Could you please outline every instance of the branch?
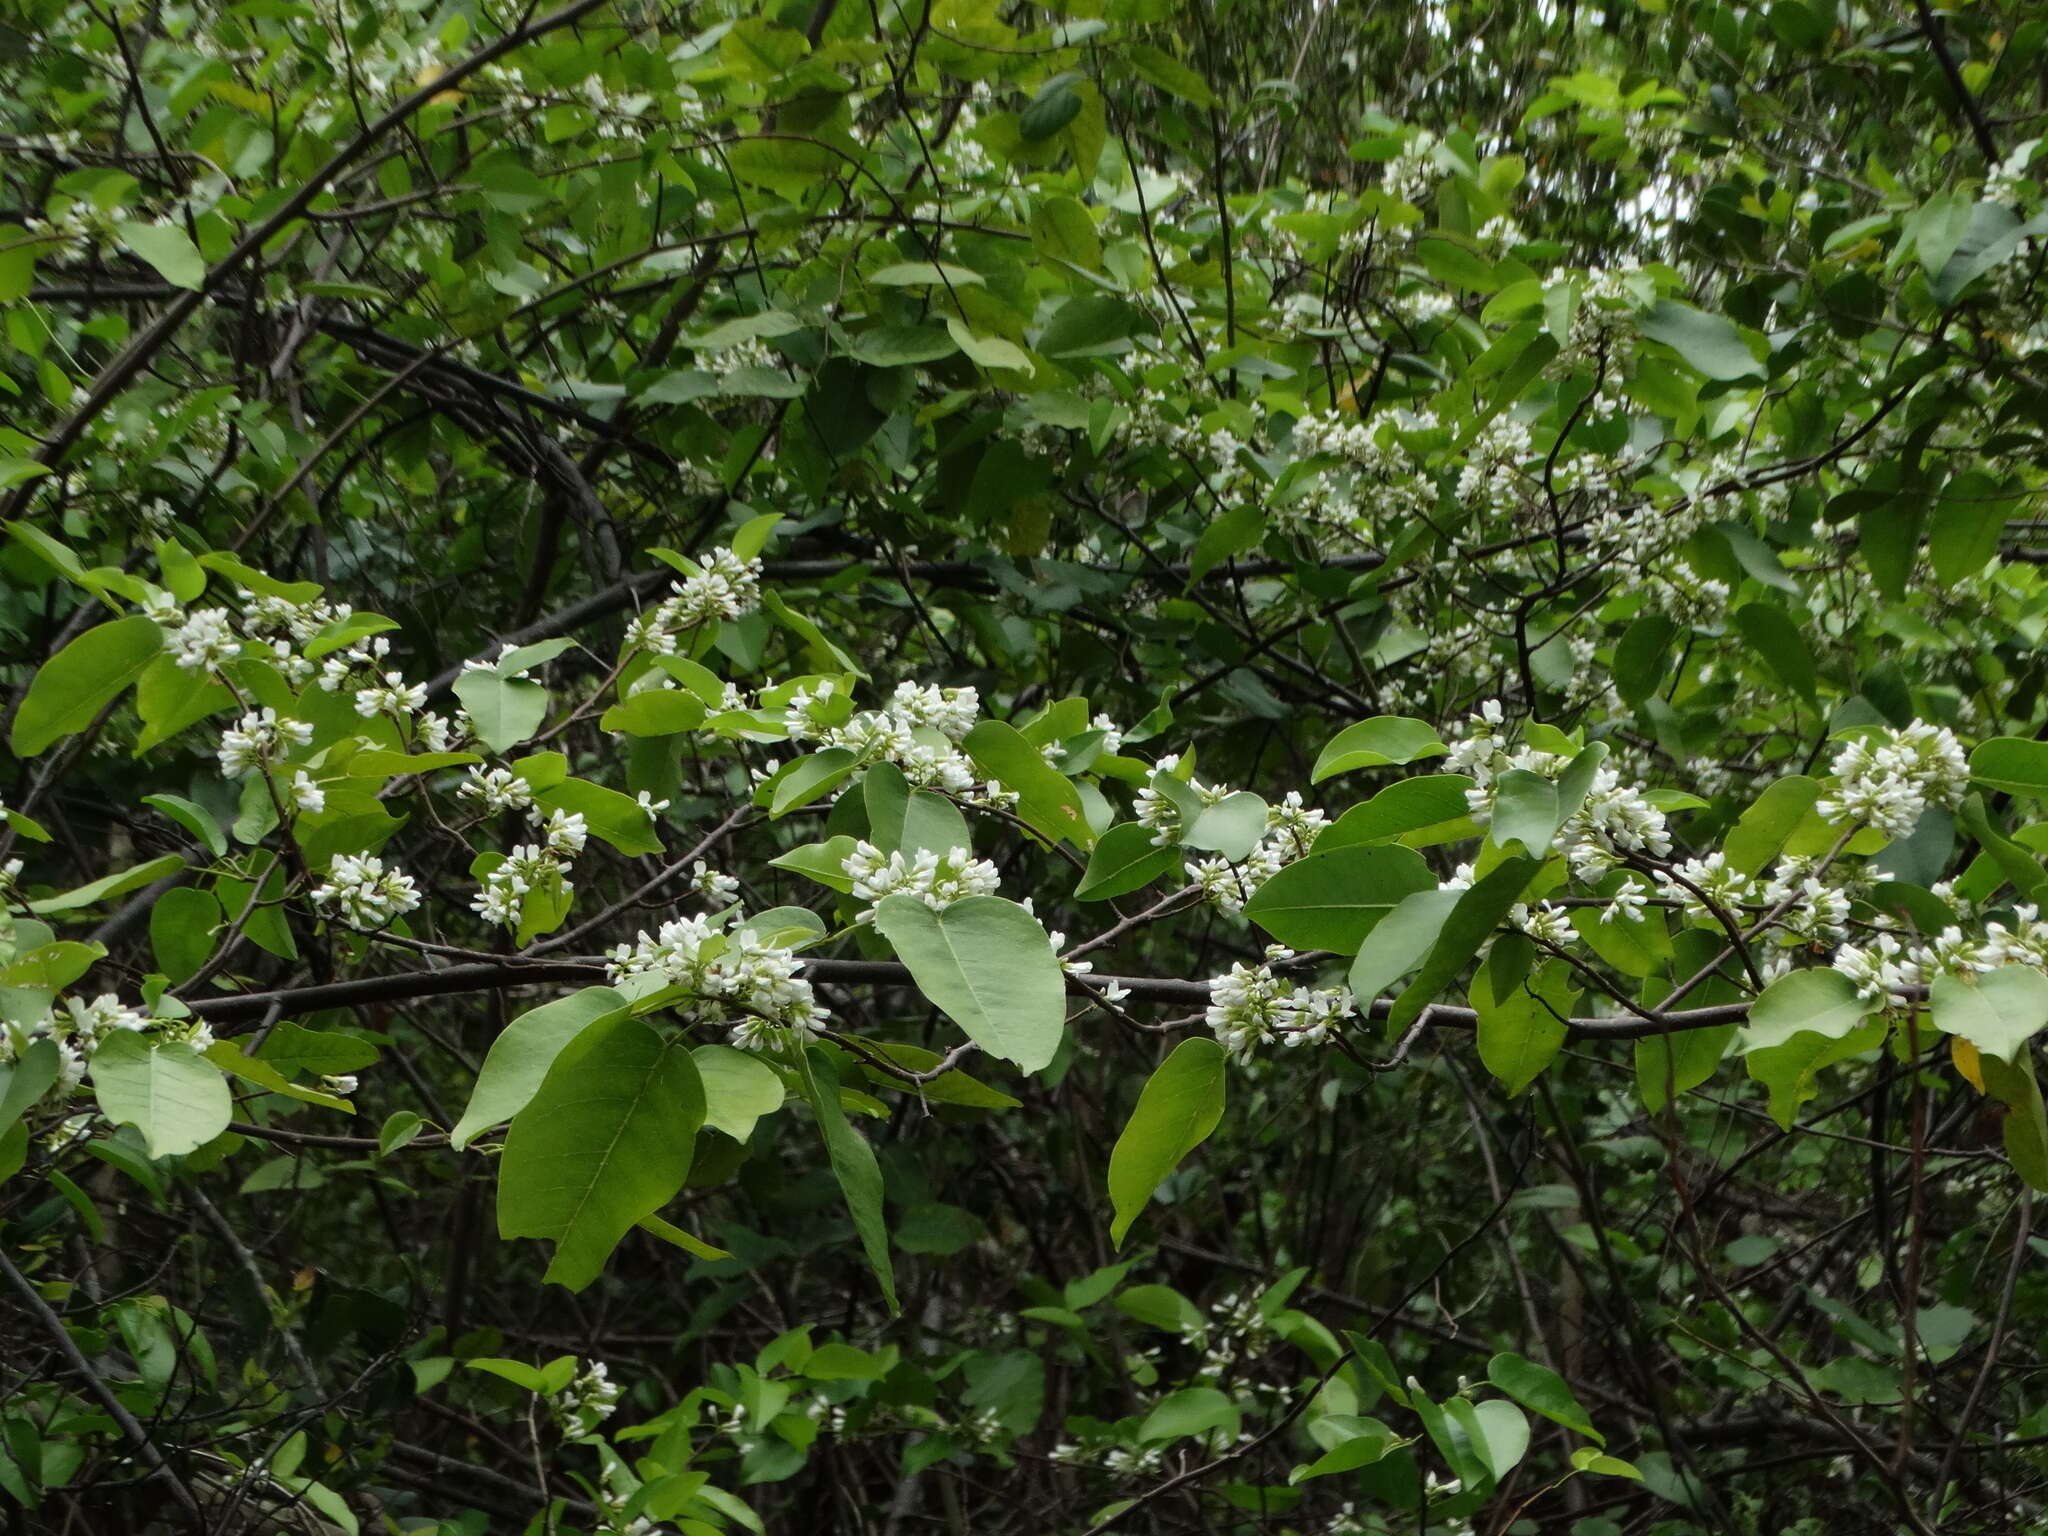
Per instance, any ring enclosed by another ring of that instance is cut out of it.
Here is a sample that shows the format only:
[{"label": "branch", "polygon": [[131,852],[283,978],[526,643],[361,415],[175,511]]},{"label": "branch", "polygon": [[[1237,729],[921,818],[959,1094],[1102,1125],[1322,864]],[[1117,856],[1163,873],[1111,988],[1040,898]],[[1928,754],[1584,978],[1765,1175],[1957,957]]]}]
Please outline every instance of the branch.
[{"label": "branch", "polygon": [[[248,1026],[260,1022],[273,1006],[288,1014],[441,995],[489,992],[552,982],[602,983],[607,969],[595,959],[539,962],[467,963],[436,969],[275,990],[187,1000],[194,1013],[213,1025]],[[1750,1006],[1744,1002],[1638,1017],[1571,1018],[1565,1022],[1581,1038],[1631,1040],[1743,1022]],[[1207,981],[1093,974],[1065,979],[1068,995],[1093,999],[1098,989],[1114,986],[1148,1001],[1206,1007],[1211,998]],[[804,960],[801,974],[806,980],[854,985],[909,985],[915,977],[901,962],[846,959]],[[1477,1029],[1477,1014],[1471,1009],[1433,1003],[1428,1013],[1431,1026],[1467,1031]],[[1383,996],[1365,1010],[1367,1018],[1385,1019],[1394,1000]]]},{"label": "branch", "polygon": [[1960,70],[1948,46],[1944,23],[1931,10],[1926,0],[1912,0],[1926,38],[1969,126],[1978,148],[1988,166],[1996,166],[2002,158],[1995,140],[1979,105],[1965,83]]}]

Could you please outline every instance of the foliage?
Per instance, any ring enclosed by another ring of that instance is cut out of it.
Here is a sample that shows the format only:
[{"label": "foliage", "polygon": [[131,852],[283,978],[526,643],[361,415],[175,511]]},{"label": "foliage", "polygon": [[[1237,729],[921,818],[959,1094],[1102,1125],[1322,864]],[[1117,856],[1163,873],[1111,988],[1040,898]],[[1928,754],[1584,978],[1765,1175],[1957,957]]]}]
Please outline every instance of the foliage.
[{"label": "foliage", "polygon": [[0,664],[8,777],[0,859],[0,1489],[16,1530],[839,1531],[2013,1531],[2048,1499],[2035,1190],[2048,1187],[2035,1043],[2048,1023],[2048,799],[2042,281],[2045,20],[2027,6],[1665,0],[1609,9],[1080,0],[1067,4],[482,6],[19,0],[0,29]]}]

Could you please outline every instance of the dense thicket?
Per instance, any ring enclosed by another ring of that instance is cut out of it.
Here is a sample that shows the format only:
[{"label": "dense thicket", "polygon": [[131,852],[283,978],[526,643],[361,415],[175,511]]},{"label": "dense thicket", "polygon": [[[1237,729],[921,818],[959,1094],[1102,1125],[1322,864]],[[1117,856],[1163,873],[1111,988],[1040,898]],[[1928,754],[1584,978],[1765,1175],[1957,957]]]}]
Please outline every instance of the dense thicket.
[{"label": "dense thicket", "polygon": [[15,1532],[1159,1532],[1981,1533],[2036,1529],[2048,1504],[2048,1279],[2031,1203],[2048,1161],[2033,1045],[2048,1022],[2048,589],[2043,583],[2048,20],[2022,1],[1358,5],[1267,0],[496,6],[461,0],[15,1],[0,38],[0,1501]]}]

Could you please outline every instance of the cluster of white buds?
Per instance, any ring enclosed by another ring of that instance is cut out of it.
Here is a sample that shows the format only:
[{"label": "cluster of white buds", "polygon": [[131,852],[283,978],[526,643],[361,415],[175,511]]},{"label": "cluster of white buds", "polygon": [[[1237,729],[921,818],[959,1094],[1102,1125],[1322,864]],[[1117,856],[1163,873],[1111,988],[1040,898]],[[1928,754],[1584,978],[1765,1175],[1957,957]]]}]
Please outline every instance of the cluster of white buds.
[{"label": "cluster of white buds", "polygon": [[1661,858],[1671,853],[1672,841],[1664,812],[1650,802],[1638,788],[1624,783],[1617,768],[1603,763],[1596,771],[1585,800],[1565,824],[1561,837],[1574,877],[1590,882],[1603,877],[1624,855],[1635,854]]},{"label": "cluster of white buds", "polygon": [[302,647],[329,627],[353,617],[354,610],[350,605],[321,599],[299,603],[283,597],[257,594],[243,590],[237,594],[243,605],[244,628],[253,636],[286,639]]},{"label": "cluster of white buds", "polygon": [[460,797],[477,801],[482,811],[492,813],[507,810],[530,810],[534,804],[532,785],[527,780],[504,768],[483,769],[472,765],[457,792]]},{"label": "cluster of white buds", "polygon": [[1846,936],[1852,905],[1851,893],[1816,872],[1819,861],[1795,856],[1785,856],[1774,866],[1771,879],[1763,886],[1758,898],[1767,910],[1777,912],[1769,937],[1775,945],[1784,948],[1837,944]]},{"label": "cluster of white buds", "polygon": [[1438,144],[1437,136],[1427,130],[1418,130],[1393,158],[1383,164],[1381,186],[1388,195],[1407,203],[1418,203],[1432,191],[1443,175],[1436,162],[1434,153]]},{"label": "cluster of white buds", "polygon": [[141,1032],[149,1027],[151,1020],[147,1014],[123,1004],[114,993],[102,993],[87,1004],[75,998],[67,999],[66,1008],[71,1020],[71,1035],[88,1053],[108,1036],[118,1032]]},{"label": "cluster of white buds", "polygon": [[1349,989],[1317,989],[1298,986],[1293,980],[1275,975],[1271,966],[1293,957],[1293,950],[1277,945],[1267,947],[1266,962],[1252,968],[1236,962],[1229,973],[1208,982],[1211,1000],[1204,1019],[1219,1042],[1241,1061],[1249,1061],[1260,1047],[1274,1042],[1287,1047],[1327,1044],[1341,1021],[1356,1014],[1355,1002]]},{"label": "cluster of white buds", "polygon": [[566,902],[574,887],[567,877],[573,857],[584,847],[585,834],[582,816],[556,811],[547,819],[548,841],[518,845],[485,875],[485,884],[471,900],[470,907],[489,923],[516,928],[523,914],[526,896],[540,889]]},{"label": "cluster of white buds", "polygon": [[622,1388],[609,1379],[607,1366],[603,1362],[593,1361],[552,1398],[550,1407],[557,1422],[572,1433],[588,1434],[601,1422],[611,1416],[622,1394]]},{"label": "cluster of white buds", "polygon": [[975,859],[970,850],[950,849],[940,853],[926,848],[908,856],[900,849],[887,854],[863,839],[842,863],[843,872],[852,880],[852,896],[869,904],[860,916],[863,921],[872,916],[876,904],[891,894],[915,897],[937,910],[968,896],[995,894],[1000,883],[996,867],[991,861]]},{"label": "cluster of white buds", "polygon": [[1656,871],[1661,896],[1679,906],[1688,920],[1699,925],[1719,925],[1722,915],[1735,916],[1744,907],[1758,900],[1755,880],[1727,864],[1725,854],[1717,850],[1702,857],[1691,858],[1669,869]]},{"label": "cluster of white buds", "polygon": [[849,700],[828,679],[793,695],[785,709],[784,724],[792,741],[812,741],[820,748],[846,748],[861,762],[888,761],[899,767],[912,787],[937,790],[975,803],[999,806],[1015,804],[1016,793],[977,778],[974,763],[957,745],[978,718],[979,698],[976,689],[927,687],[907,682],[899,685],[883,708],[844,715]]},{"label": "cluster of white buds", "polygon": [[1582,278],[1566,278],[1564,274],[1553,274],[1552,281],[1574,281],[1578,293],[1558,362],[1567,366],[1580,361],[1604,364],[1603,377],[1619,371],[1632,352],[1639,313],[1654,301],[1654,287],[1648,275],[1636,268],[1588,268]]},{"label": "cluster of white buds", "polygon": [[731,1026],[733,1044],[743,1049],[764,1049],[785,1044],[800,1045],[813,1038],[829,1017],[808,983],[797,975],[803,962],[789,949],[766,942],[746,929],[720,927],[724,919],[693,916],[665,922],[654,936],[642,931],[633,943],[620,945],[608,955],[613,980],[652,973],[692,994],[674,1007],[688,1022]]},{"label": "cluster of white buds", "polygon": [[191,610],[166,637],[166,646],[177,665],[188,671],[208,672],[240,656],[242,643],[236,636],[227,610],[222,607]]},{"label": "cluster of white buds", "polygon": [[1838,787],[1815,806],[1825,819],[1874,826],[1895,840],[1909,836],[1928,807],[1953,808],[1960,804],[1967,787],[1969,771],[1965,754],[1951,730],[1917,720],[1905,728],[1858,738],[1842,750],[1830,766]]},{"label": "cluster of white buds", "polygon": [[413,878],[395,869],[387,870],[382,860],[374,855],[336,855],[330,863],[327,881],[310,894],[317,905],[334,908],[352,927],[379,928],[421,904]]},{"label": "cluster of white buds", "polygon": [[627,632],[627,649],[643,648],[659,654],[675,654],[681,633],[708,622],[737,619],[759,606],[762,565],[758,558],[742,558],[730,549],[721,547],[708,552],[698,564],[698,569],[675,584],[670,597],[633,620]]},{"label": "cluster of white buds", "polygon": [[688,888],[716,911],[732,904],[739,897],[740,883],[737,878],[710,867],[702,859],[694,862]]},{"label": "cluster of white buds", "polygon": [[1504,253],[1527,242],[1527,236],[1517,221],[1509,215],[1499,214],[1489,218],[1481,224],[1475,234],[1475,239],[1483,246]]},{"label": "cluster of white buds", "polygon": [[308,745],[315,731],[311,723],[291,718],[280,718],[272,707],[243,714],[238,725],[224,730],[218,755],[223,772],[231,777],[241,777],[261,771],[266,763],[290,745]]},{"label": "cluster of white buds", "polygon": [[1466,452],[1466,459],[1457,481],[1456,494],[1459,501],[1485,512],[1502,515],[1521,504],[1521,465],[1531,453],[1531,434],[1526,424],[1505,415],[1494,418],[1477,435]]}]

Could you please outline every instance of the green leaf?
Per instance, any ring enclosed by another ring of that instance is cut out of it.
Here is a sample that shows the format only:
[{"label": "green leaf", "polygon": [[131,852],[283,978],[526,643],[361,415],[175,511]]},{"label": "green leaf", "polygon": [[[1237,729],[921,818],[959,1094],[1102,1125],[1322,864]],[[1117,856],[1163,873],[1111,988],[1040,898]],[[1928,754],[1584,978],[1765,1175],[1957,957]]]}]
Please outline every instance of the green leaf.
[{"label": "green leaf", "polygon": [[1044,928],[1017,904],[992,895],[971,896],[936,911],[917,897],[887,896],[877,905],[873,925],[890,943],[927,999],[951,1017],[985,1052],[1013,1062],[1029,1074],[1050,1064],[1066,1032],[1064,979]]},{"label": "green leaf", "polygon": [[602,839],[624,855],[656,854],[664,850],[649,811],[634,798],[585,780],[570,778],[536,792],[535,803],[544,809],[583,815],[590,834]]},{"label": "green leaf", "polygon": [[1327,950],[1354,954],[1369,933],[1410,894],[1435,890],[1437,881],[1420,855],[1405,847],[1354,845],[1312,854],[1285,866],[1259,886],[1245,906],[1245,915],[1280,943],[1299,950]]},{"label": "green leaf", "polygon": [[599,719],[600,729],[646,738],[678,734],[695,729],[703,724],[707,711],[704,702],[684,690],[671,688],[645,688],[607,709]]},{"label": "green leaf", "polygon": [[1156,1404],[1139,1427],[1138,1440],[1143,1443],[1168,1440],[1223,1429],[1229,1438],[1236,1435],[1241,1414],[1235,1400],[1217,1388],[1204,1386],[1183,1388],[1171,1393]]},{"label": "green leaf", "polygon": [[1126,45],[1124,52],[1126,58],[1143,78],[1169,93],[1204,109],[1217,106],[1217,100],[1209,85],[1191,69],[1156,47],[1134,42]]},{"label": "green leaf", "polygon": [[844,1197],[865,1254],[892,1313],[900,1310],[895,1284],[889,1238],[883,1215],[883,1180],[873,1149],[848,1121],[841,1103],[838,1073],[831,1052],[814,1045],[805,1051],[809,1097],[826,1145],[829,1162]]},{"label": "green leaf", "polygon": [[379,1049],[362,1036],[335,1029],[311,1030],[288,1020],[280,1021],[265,1039],[257,1055],[284,1071],[300,1071],[317,1077],[352,1073],[379,1061]]},{"label": "green leaf", "polygon": [[1218,853],[1231,863],[1246,860],[1261,840],[1266,828],[1268,807],[1262,798],[1247,791],[1235,791],[1214,804],[1201,807],[1182,832],[1182,843],[1187,848]]},{"label": "green leaf", "polygon": [[1027,143],[1035,143],[1052,137],[1066,127],[1081,111],[1082,99],[1065,76],[1056,76],[1042,87],[1032,101],[1018,117],[1017,126],[1020,135]]},{"label": "green leaf", "polygon": [[1350,971],[1349,984],[1360,1006],[1368,1005],[1402,976],[1418,968],[1426,959],[1463,893],[1459,890],[1434,888],[1411,893],[1374,927],[1361,946]]},{"label": "green leaf", "polygon": [[1113,1204],[1112,1241],[1120,1248],[1130,1227],[1160,1185],[1179,1163],[1215,1129],[1224,1109],[1226,1052],[1215,1040],[1198,1036],[1183,1040],[1147,1081],[1131,1116],[1111,1153],[1107,1186]]},{"label": "green leaf", "polygon": [[624,1234],[675,1196],[687,1177],[706,1104],[697,1070],[682,1036],[665,1037],[642,1020],[617,1016],[587,1027],[554,1062],[533,1100],[513,1118],[500,1162],[498,1221],[501,1237],[550,1238],[556,1248],[545,1278],[577,1291],[592,1282]]},{"label": "green leaf", "polygon": [[201,289],[206,270],[201,255],[184,232],[171,225],[123,221],[115,224],[115,234],[121,245],[156,270],[164,280],[174,286],[191,290]]},{"label": "green leaf", "polygon": [[1004,339],[977,335],[968,325],[957,317],[946,316],[945,323],[948,333],[964,354],[983,367],[991,369],[1030,371],[1032,365],[1030,357],[1023,349]]},{"label": "green leaf", "polygon": [[531,1102],[558,1056],[588,1027],[625,1013],[629,1000],[609,987],[591,987],[527,1011],[514,1019],[492,1040],[464,1113],[450,1135],[450,1147],[460,1151],[486,1129],[509,1120]]},{"label": "green leaf", "polygon": [[1501,1083],[1510,1097],[1520,1094],[1547,1068],[1563,1045],[1579,994],[1572,984],[1572,973],[1564,961],[1554,960],[1542,966],[1533,979],[1519,981],[1502,996],[1495,993],[1489,967],[1481,966],[1470,988],[1470,1001],[1477,1014],[1477,1047],[1482,1063]]},{"label": "green leaf", "polygon": [[151,946],[158,967],[175,983],[183,982],[198,971],[215,948],[214,930],[225,918],[219,902],[211,892],[189,887],[178,887],[164,893],[154,904],[148,917]]},{"label": "green leaf", "polygon": [[1837,1037],[1813,1030],[1798,1030],[1781,1044],[1749,1050],[1744,1061],[1749,1079],[1765,1084],[1769,1095],[1768,1110],[1781,1129],[1791,1130],[1800,1106],[1817,1095],[1819,1073],[1826,1067],[1875,1049],[1883,1043],[1889,1025],[1882,1018]]},{"label": "green leaf", "polygon": [[1404,764],[1441,754],[1447,750],[1433,729],[1421,720],[1396,716],[1380,716],[1352,725],[1333,738],[1318,757],[1311,774],[1311,783],[1320,783],[1333,776],[1361,768]]},{"label": "green leaf", "polygon": [[1464,775],[1437,775],[1400,780],[1375,794],[1370,800],[1350,808],[1322,832],[1314,845],[1317,853],[1356,843],[1368,844],[1399,839],[1410,846],[1427,846],[1431,838],[1410,838],[1409,834],[1426,833],[1467,825],[1468,806],[1466,792],[1475,782]]},{"label": "green leaf", "polygon": [[149,885],[166,875],[186,868],[183,858],[174,854],[168,854],[126,870],[107,875],[67,892],[28,903],[28,910],[40,916],[71,911],[120,897]]},{"label": "green leaf", "polygon": [[1692,369],[1710,379],[1728,381],[1763,378],[1763,368],[1739,329],[1724,316],[1708,314],[1676,301],[1660,300],[1642,316],[1638,326],[1644,336],[1671,347]]},{"label": "green leaf", "polygon": [[163,633],[153,621],[138,616],[119,619],[95,627],[76,637],[35,673],[11,728],[9,745],[16,757],[34,757],[62,738],[85,730],[105,707],[137,680],[163,646]]},{"label": "green leaf", "polygon": [[1844,973],[1826,967],[1788,972],[1770,983],[1752,1005],[1741,1045],[1745,1053],[1784,1044],[1800,1032],[1811,1032],[1829,1039],[1839,1039],[1858,1027],[1874,1007],[1860,998],[1854,985]]},{"label": "green leaf", "polygon": [[31,1042],[12,1063],[0,1063],[0,1133],[9,1130],[56,1082],[61,1066],[61,1056],[56,1040],[45,1037]]},{"label": "green leaf", "polygon": [[1983,741],[1969,755],[1969,766],[1972,778],[1987,787],[2013,794],[2048,799],[2048,743],[2027,738],[2005,736]]},{"label": "green leaf", "polygon": [[2035,1191],[2048,1191],[2048,1116],[2029,1054],[2010,1062],[1995,1056],[1982,1056],[1979,1064],[1986,1091],[2009,1107],[2002,1126],[2002,1141],[2015,1170]]},{"label": "green leaf", "polygon": [[1462,1398],[1455,1398],[1445,1405],[1446,1412],[1464,1430],[1473,1449],[1496,1481],[1503,1478],[1519,1464],[1528,1449],[1530,1434],[1527,1417],[1512,1403],[1499,1399],[1487,1399],[1476,1403]]},{"label": "green leaf", "polygon": [[204,1052],[205,1058],[228,1075],[252,1084],[266,1091],[348,1113],[353,1113],[353,1105],[344,1097],[291,1083],[274,1065],[258,1056],[246,1055],[235,1040],[217,1040]]},{"label": "green leaf", "polygon": [[2027,1043],[2048,1024],[2048,976],[2033,966],[2010,964],[1967,978],[1943,972],[1932,981],[1929,1011],[1937,1028],[1970,1041],[1982,1055],[2016,1063],[2025,1056]]},{"label": "green leaf", "polygon": [[705,1125],[743,1143],[750,1138],[759,1119],[780,1110],[786,1098],[782,1078],[756,1056],[723,1044],[709,1043],[697,1046],[692,1053],[702,1081],[705,1100]]},{"label": "green leaf", "polygon": [[157,1040],[139,1032],[119,1031],[108,1036],[93,1053],[89,1064],[96,1098],[102,1110],[116,1123],[133,1125],[142,1133],[152,1158],[190,1153],[225,1131],[231,1117],[232,1099],[222,1072],[183,1042]]},{"label": "green leaf", "polygon": [[477,737],[493,751],[503,753],[531,738],[544,723],[549,703],[548,690],[540,684],[523,678],[501,676],[496,670],[476,670],[464,673],[453,683],[453,690],[472,720]]},{"label": "green leaf", "polygon": [[136,685],[136,707],[144,728],[136,741],[135,754],[141,755],[199,721],[234,705],[234,694],[209,673],[195,673],[180,667],[169,654],[158,654],[143,671]]},{"label": "green leaf", "polygon": [[1389,1032],[1398,1033],[1412,1023],[1470,961],[1517,901],[1541,866],[1541,860],[1510,857],[1460,894],[1415,978],[1396,1001],[1388,1015]]},{"label": "green leaf", "polygon": [[1177,847],[1155,845],[1152,830],[1134,822],[1125,822],[1111,828],[1097,844],[1074,894],[1078,901],[1103,901],[1135,892],[1178,867],[1182,857]]},{"label": "green leaf", "polygon": [[1069,841],[1086,850],[1095,840],[1072,781],[1048,765],[1036,749],[1013,727],[1001,721],[983,720],[973,727],[959,743],[984,774],[1019,794],[1018,815],[1050,842]]},{"label": "green leaf", "polygon": [[1527,769],[1511,769],[1498,776],[1493,816],[1488,835],[1495,846],[1539,857],[1549,854],[1562,813],[1556,782]]},{"label": "green leaf", "polygon": [[1731,1024],[1712,1028],[1690,1029],[1636,1040],[1633,1055],[1638,1087],[1647,1109],[1656,1114],[1670,1102],[1711,1078],[1739,1031]]},{"label": "green leaf", "polygon": [[919,286],[930,285],[950,287],[981,286],[986,281],[980,274],[968,268],[946,263],[916,261],[888,265],[868,275],[868,282],[882,286]]},{"label": "green leaf", "polygon": [[1524,1407],[1604,1446],[1606,1440],[1592,1425],[1590,1418],[1562,1377],[1547,1367],[1514,1353],[1500,1353],[1491,1357],[1487,1366],[1487,1380]]},{"label": "green leaf", "polygon": [[1730,867],[1754,876],[1775,860],[1795,831],[1809,818],[1822,793],[1822,784],[1811,777],[1796,775],[1772,781],[1738,820],[1725,839],[1723,851]]},{"label": "green leaf", "polygon": [[1816,698],[1818,677],[1815,663],[1803,632],[1779,605],[1759,601],[1742,605],[1733,615],[1737,629],[1773,674],[1811,704]]},{"label": "green leaf", "polygon": [[1102,247],[1095,223],[1084,204],[1070,196],[1054,194],[1039,198],[1033,207],[1030,220],[1030,232],[1033,245],[1043,256],[1091,271],[1100,270],[1102,263]]}]

